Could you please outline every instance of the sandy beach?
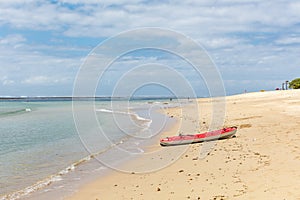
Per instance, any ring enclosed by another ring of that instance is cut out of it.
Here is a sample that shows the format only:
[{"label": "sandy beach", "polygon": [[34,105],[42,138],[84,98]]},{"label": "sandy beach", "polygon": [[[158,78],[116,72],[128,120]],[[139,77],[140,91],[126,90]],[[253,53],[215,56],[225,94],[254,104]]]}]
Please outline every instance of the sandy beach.
[{"label": "sandy beach", "polygon": [[[197,99],[201,116],[191,116],[193,108],[186,105],[187,112],[182,113],[180,108],[169,108],[163,111],[169,116],[177,119],[177,123],[170,129],[154,139],[155,143],[147,147],[149,152],[122,167],[129,173],[111,170],[105,177],[81,187],[73,196],[66,198],[71,200],[92,199],[198,199],[212,199],[216,200],[227,199],[300,199],[300,132],[299,128],[300,120],[300,90],[292,90],[288,91],[278,91],[249,93],[226,97],[226,106],[224,126],[238,126],[236,137],[209,143],[200,143],[181,146],[163,147],[159,146],[159,138],[178,134],[183,123],[190,132],[205,131],[209,126],[211,119],[211,99]],[[211,148],[203,157],[203,150],[208,144]],[[151,172],[151,168],[156,170]]]}]

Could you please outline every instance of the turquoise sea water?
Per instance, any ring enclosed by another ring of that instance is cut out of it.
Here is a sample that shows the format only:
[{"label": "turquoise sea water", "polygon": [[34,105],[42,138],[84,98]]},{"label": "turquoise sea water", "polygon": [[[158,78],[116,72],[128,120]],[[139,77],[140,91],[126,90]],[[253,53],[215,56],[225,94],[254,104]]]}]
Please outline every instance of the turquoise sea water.
[{"label": "turquoise sea water", "polygon": [[[131,103],[120,101],[114,104],[114,109],[111,108],[111,102],[107,101],[99,101],[95,103],[95,114],[98,124],[89,124],[87,119],[85,131],[78,134],[73,117],[72,106],[72,101],[35,101],[31,102],[21,101],[17,102],[13,101],[0,101],[0,192],[0,199],[17,199],[21,197],[25,197],[54,183],[67,178],[75,168],[84,168],[88,169],[88,162],[91,158],[90,153],[102,153],[113,145],[121,143],[127,139],[137,135],[149,137],[148,130],[152,123],[152,111],[149,113],[149,107],[154,109],[156,107],[146,101],[136,101]],[[77,102],[78,107],[84,111],[89,103],[84,101]],[[105,134],[98,134],[99,126]],[[164,105],[158,101],[158,105]],[[99,165],[97,169],[102,169]],[[96,169],[96,166],[90,167]],[[137,148],[132,150],[137,151]]]}]

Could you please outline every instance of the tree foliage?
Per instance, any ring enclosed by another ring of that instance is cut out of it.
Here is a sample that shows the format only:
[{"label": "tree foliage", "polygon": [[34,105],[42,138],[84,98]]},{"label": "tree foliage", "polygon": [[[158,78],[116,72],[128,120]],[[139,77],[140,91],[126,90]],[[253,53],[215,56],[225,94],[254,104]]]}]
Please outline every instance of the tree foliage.
[{"label": "tree foliage", "polygon": [[293,80],[289,83],[289,88],[294,89],[300,89],[300,78],[297,78]]}]

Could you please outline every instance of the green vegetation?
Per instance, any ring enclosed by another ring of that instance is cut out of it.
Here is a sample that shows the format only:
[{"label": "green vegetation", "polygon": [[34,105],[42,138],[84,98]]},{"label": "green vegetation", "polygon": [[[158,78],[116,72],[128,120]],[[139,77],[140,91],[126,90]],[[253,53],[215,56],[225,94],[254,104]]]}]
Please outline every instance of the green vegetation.
[{"label": "green vegetation", "polygon": [[300,89],[300,78],[297,78],[295,79],[290,82],[289,83],[289,88],[294,89]]}]

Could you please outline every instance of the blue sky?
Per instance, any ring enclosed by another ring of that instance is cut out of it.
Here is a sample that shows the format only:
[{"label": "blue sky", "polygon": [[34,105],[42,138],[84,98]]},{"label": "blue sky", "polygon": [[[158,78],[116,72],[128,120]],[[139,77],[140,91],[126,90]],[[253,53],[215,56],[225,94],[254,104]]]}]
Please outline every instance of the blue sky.
[{"label": "blue sky", "polygon": [[[185,1],[149,1],[131,0],[127,1],[119,0],[105,1],[92,0],[88,1],[78,0],[0,0],[0,96],[50,96],[71,95],[76,75],[86,56],[100,43],[106,39],[123,31],[145,27],[159,27],[173,30],[181,33],[191,38],[204,47],[220,72],[224,83],[227,94],[241,93],[245,90],[250,91],[257,91],[261,89],[273,90],[286,80],[291,80],[300,76],[300,1],[292,1],[276,0],[272,1],[254,0],[215,0]],[[120,64],[126,65],[136,60],[144,60],[139,64],[164,59],[158,54],[141,52],[129,57],[121,59]],[[199,96],[204,95],[203,84],[196,81],[197,77],[187,76]],[[113,87],[109,85],[98,93],[100,95],[109,94]],[[146,87],[144,93],[154,94],[156,92]],[[165,61],[161,63],[167,65],[171,57],[164,57]],[[107,76],[115,82],[118,76]],[[119,73],[125,73],[121,69]],[[164,73],[160,75],[164,79]]]}]

